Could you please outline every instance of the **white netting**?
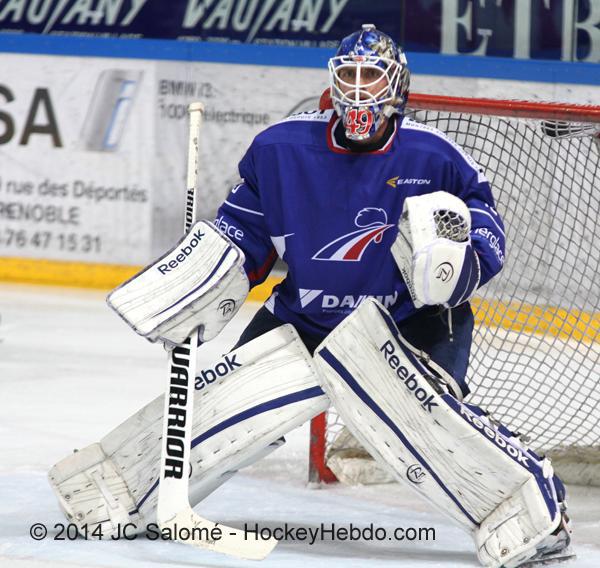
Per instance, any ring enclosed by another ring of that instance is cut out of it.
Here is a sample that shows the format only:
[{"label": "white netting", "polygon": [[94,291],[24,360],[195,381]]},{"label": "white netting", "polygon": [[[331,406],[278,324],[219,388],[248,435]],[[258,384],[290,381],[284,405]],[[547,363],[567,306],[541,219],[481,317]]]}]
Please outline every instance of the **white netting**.
[{"label": "white netting", "polygon": [[[600,147],[597,142],[598,125],[477,115],[466,113],[431,111],[410,112],[415,119],[444,131],[468,152],[481,165],[490,181],[506,230],[507,252],[503,272],[491,281],[472,302],[477,322],[468,377],[472,392],[469,401],[486,409],[512,429],[529,435],[533,450],[546,452],[560,448],[600,448],[600,249],[597,243],[597,227],[600,210]],[[331,414],[327,419],[333,423],[329,437],[335,436],[337,418]]]},{"label": "white netting", "polygon": [[448,239],[457,242],[463,242],[468,238],[469,230],[469,223],[463,216],[453,211],[443,209],[435,210],[434,216],[434,220],[436,227],[436,233],[438,237]]}]

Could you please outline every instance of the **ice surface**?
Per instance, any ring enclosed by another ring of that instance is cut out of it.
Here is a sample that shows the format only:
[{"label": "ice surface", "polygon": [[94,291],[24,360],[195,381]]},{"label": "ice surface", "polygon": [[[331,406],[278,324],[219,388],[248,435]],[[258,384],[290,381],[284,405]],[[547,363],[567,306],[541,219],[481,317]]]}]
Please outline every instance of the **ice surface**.
[{"label": "ice surface", "polygon": [[[155,565],[213,567],[258,566],[257,562],[246,562],[188,548],[183,545],[140,538],[133,541],[52,540],[54,524],[65,522],[45,477],[48,468],[72,450],[98,440],[105,433],[165,389],[166,354],[161,348],[138,337],[104,305],[104,293],[0,284],[0,548],[0,567],[145,567]],[[270,568],[305,568],[309,562],[315,566],[340,567],[478,567],[472,540],[405,488],[396,485],[315,489],[306,486],[308,430],[305,426],[289,434],[287,445],[261,462],[241,472],[196,508],[201,515],[224,524],[242,527],[245,522],[271,528],[285,526],[312,528],[325,524],[384,527],[391,534],[393,527],[435,527],[435,541],[336,541],[329,538],[315,543],[283,541],[261,565]],[[596,568],[600,565],[600,489],[571,488],[569,502],[576,530],[574,540],[578,558],[566,566]],[[258,306],[248,304],[217,340],[202,347],[198,357],[205,361],[228,350]],[[28,535],[31,524],[45,523],[51,536],[42,541],[35,541]]]}]

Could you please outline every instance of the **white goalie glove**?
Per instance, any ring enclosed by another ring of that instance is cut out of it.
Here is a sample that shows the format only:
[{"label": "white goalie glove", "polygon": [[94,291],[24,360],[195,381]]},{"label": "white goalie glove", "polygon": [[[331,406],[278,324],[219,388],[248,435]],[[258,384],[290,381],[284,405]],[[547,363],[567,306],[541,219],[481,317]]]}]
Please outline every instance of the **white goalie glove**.
[{"label": "white goalie glove", "polygon": [[198,327],[200,341],[207,341],[215,337],[237,312],[248,294],[249,282],[243,269],[244,253],[224,236],[209,221],[198,221],[177,245],[163,256],[109,294],[107,302],[136,332],[152,342],[162,341],[169,345],[179,345]]},{"label": "white goalie glove", "polygon": [[443,305],[447,307],[454,307],[468,300],[477,288],[480,280],[480,269],[478,257],[472,246],[470,237],[471,217],[467,205],[459,198],[442,190],[430,194],[406,198],[399,225],[399,232],[391,250],[416,307],[427,305]]}]

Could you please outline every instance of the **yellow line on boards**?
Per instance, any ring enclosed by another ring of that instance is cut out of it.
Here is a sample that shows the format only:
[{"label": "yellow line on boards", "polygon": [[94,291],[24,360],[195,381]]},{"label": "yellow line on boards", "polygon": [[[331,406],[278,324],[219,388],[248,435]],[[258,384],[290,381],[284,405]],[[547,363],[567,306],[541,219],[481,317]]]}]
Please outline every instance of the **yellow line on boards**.
[{"label": "yellow line on boards", "polygon": [[33,284],[38,284],[110,290],[129,278],[139,271],[141,267],[63,261],[5,257],[0,257],[0,281],[17,282]]},{"label": "yellow line on boards", "polygon": [[[517,302],[505,303],[477,298],[471,301],[476,324],[498,327],[517,332],[546,334],[563,339],[570,339],[588,342],[600,342],[600,312],[590,312],[574,309],[568,310],[551,306],[538,306]],[[6,257],[0,257],[0,281],[63,286],[111,290],[140,271],[141,267],[130,266]],[[249,300],[264,302],[269,296],[273,287],[283,279],[280,277],[269,277],[265,282],[251,290]]]},{"label": "yellow line on boards", "polygon": [[589,342],[600,342],[600,312],[588,312],[576,309],[567,310],[553,306],[541,306],[533,305],[522,302],[512,302],[508,304],[496,301],[477,299],[471,301],[476,324],[499,327],[516,332],[520,332],[550,335],[564,340],[568,339]]},{"label": "yellow line on boards", "polygon": [[[0,257],[0,281],[11,282],[106,290],[111,290],[130,278],[141,270],[141,266],[99,264],[78,262],[5,257]],[[265,301],[269,296],[273,287],[283,279],[276,277],[269,277],[264,283],[256,287],[250,292],[249,299],[256,301]]]}]

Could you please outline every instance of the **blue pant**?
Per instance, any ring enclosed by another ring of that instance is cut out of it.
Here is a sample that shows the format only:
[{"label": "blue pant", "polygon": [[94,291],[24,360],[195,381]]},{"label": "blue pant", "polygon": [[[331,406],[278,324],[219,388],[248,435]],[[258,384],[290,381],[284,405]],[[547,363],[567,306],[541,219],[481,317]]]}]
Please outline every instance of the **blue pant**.
[{"label": "blue pant", "polygon": [[[416,348],[426,353],[455,379],[465,396],[470,392],[466,380],[474,322],[473,315],[468,302],[452,309],[452,342],[450,338],[450,330],[448,320],[448,310],[437,306],[427,306],[406,320],[397,325],[404,338]],[[254,317],[242,333],[235,347],[238,347],[259,336],[285,323],[278,319],[266,307],[261,307]],[[324,338],[314,337],[298,330],[300,336],[311,355]]]},{"label": "blue pant", "polygon": [[468,302],[452,309],[451,323],[452,327],[452,342],[450,338],[450,329],[448,319],[448,310],[437,306],[425,308],[398,325],[400,332],[409,343],[428,354],[434,362],[438,364],[452,376],[461,388],[463,396],[469,394],[470,390],[466,382],[466,375],[468,367],[474,324],[474,317]]}]

